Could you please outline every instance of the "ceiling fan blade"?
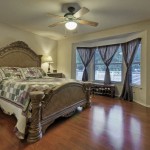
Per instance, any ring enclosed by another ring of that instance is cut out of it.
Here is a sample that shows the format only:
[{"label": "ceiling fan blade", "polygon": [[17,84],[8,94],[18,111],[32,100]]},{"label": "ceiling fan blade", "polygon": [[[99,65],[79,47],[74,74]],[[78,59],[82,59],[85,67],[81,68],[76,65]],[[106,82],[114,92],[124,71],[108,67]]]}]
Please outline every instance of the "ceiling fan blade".
[{"label": "ceiling fan blade", "polygon": [[49,27],[54,27],[58,25],[60,25],[66,22],[67,21],[60,21],[62,22],[57,22],[48,26]]},{"label": "ceiling fan blade", "polygon": [[97,25],[98,27],[98,23],[96,22],[84,20],[79,20],[81,19],[77,20],[80,24],[88,25],[96,27]]},{"label": "ceiling fan blade", "polygon": [[79,18],[83,16],[85,14],[89,12],[89,9],[85,7],[83,7],[73,15],[75,18]]},{"label": "ceiling fan blade", "polygon": [[66,18],[64,16],[54,15],[56,14],[47,13],[48,16],[52,17],[63,18],[61,19]]}]

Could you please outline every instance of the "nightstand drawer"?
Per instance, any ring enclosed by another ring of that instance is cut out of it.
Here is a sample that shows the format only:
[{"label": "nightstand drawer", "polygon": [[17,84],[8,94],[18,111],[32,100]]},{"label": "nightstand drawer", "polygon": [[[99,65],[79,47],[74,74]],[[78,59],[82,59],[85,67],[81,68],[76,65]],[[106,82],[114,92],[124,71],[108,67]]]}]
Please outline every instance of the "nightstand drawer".
[{"label": "nightstand drawer", "polygon": [[47,75],[50,77],[62,78],[63,74],[62,76],[62,73],[48,73]]}]

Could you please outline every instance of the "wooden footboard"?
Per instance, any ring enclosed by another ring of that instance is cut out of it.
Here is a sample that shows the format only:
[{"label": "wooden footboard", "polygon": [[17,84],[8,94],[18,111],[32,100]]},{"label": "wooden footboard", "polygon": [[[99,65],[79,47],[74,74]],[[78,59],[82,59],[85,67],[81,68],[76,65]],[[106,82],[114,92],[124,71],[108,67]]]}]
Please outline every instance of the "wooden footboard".
[{"label": "wooden footboard", "polygon": [[82,83],[77,83],[73,82],[75,83],[68,83],[61,86],[53,89],[54,90],[47,90],[43,92],[39,91],[35,91],[30,93],[32,105],[32,117],[27,140],[29,142],[35,142],[40,139],[45,132],[48,126],[54,122],[58,117],[65,116],[69,116],[71,115],[73,111],[75,111],[77,107],[81,106],[85,107],[89,107],[90,105],[90,84],[88,83],[80,84]]}]

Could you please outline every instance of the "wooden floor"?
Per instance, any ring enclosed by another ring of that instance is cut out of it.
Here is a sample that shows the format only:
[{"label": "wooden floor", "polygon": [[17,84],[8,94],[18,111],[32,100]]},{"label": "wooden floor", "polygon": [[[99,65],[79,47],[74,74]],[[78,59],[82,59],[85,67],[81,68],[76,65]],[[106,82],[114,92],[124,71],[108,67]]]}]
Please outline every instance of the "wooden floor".
[{"label": "wooden floor", "polygon": [[28,144],[24,141],[18,140],[13,132],[13,127],[15,126],[16,120],[13,116],[9,116],[5,115],[0,110],[0,150],[150,150],[150,108],[147,108],[135,103],[127,102],[114,99],[106,97],[99,96],[95,96],[92,100],[92,106],[90,109],[80,110],[73,116],[69,118],[65,119],[61,119],[57,120],[54,124],[50,126],[46,133],[41,140],[33,144]]}]

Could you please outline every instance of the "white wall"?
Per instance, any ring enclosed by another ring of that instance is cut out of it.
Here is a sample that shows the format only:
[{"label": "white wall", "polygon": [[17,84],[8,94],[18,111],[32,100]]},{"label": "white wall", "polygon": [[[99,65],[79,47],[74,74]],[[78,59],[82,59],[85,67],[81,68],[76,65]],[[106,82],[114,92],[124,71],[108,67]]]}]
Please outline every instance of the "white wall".
[{"label": "white wall", "polygon": [[[134,94],[134,100],[139,103],[146,106],[150,105],[150,99],[147,97],[150,97],[150,92],[147,90],[150,89],[150,80],[148,77],[150,74],[150,69],[148,65],[149,63],[150,65],[150,59],[147,59],[150,57],[150,53],[148,49],[149,48],[150,50],[150,43],[148,43],[148,39],[150,39],[150,21],[143,21],[145,22],[140,22],[135,24],[124,26],[119,27],[94,33],[83,35],[78,36],[71,38],[58,41],[58,45],[57,62],[58,66],[57,68],[59,72],[63,72],[66,76],[66,77],[71,78],[73,69],[72,65],[72,61],[75,61],[73,53],[74,45],[82,42],[94,40],[99,40],[104,42],[101,43],[108,43],[107,39],[112,42],[111,44],[115,42],[117,42],[123,38],[121,37],[126,37],[126,40],[129,40],[139,36],[142,37],[142,56],[141,60],[142,80],[142,86],[133,88]],[[120,94],[122,87],[122,85],[118,85],[118,94]],[[111,41],[112,38],[113,40]]]},{"label": "white wall", "polygon": [[[33,50],[38,54],[41,55],[45,55],[47,54],[52,56],[54,63],[52,67],[52,68],[56,69],[57,65],[57,41],[49,39],[49,38],[42,37],[32,33],[25,31],[19,29],[11,26],[9,26],[5,24],[0,23],[0,47],[2,47],[7,45],[13,42],[18,41],[23,41]],[[42,65],[43,69],[47,72],[47,69],[48,65],[49,64],[45,63],[43,64]]]}]

